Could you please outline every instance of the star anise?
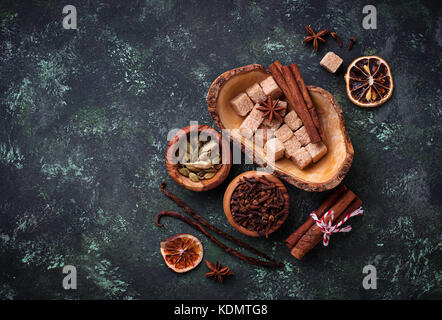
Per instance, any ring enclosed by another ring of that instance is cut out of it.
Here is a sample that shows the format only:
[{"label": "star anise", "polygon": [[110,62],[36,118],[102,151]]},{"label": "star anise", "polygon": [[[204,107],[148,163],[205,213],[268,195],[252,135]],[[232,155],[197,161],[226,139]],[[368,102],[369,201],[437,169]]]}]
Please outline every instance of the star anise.
[{"label": "star anise", "polygon": [[270,123],[272,122],[273,118],[277,118],[279,121],[283,121],[281,115],[277,112],[286,109],[286,106],[281,107],[281,106],[277,107],[279,100],[278,98],[276,101],[272,101],[272,99],[270,95],[269,95],[267,99],[267,102],[257,108],[259,110],[264,112],[264,117],[268,117]]},{"label": "star anise", "polygon": [[318,40],[322,42],[323,43],[325,43],[325,39],[323,38],[322,37],[326,35],[328,32],[327,28],[317,33],[315,33],[313,29],[307,25],[305,27],[306,31],[311,35],[309,36],[307,36],[303,41],[303,43],[312,42],[313,40],[313,47],[315,52],[319,51],[318,50],[318,46],[319,46]]},{"label": "star anise", "polygon": [[222,266],[218,261],[214,264],[207,260],[205,260],[206,263],[210,271],[205,274],[206,277],[213,277],[214,280],[219,282],[221,285],[223,282],[223,277],[229,276],[233,275],[233,272],[226,266]]}]

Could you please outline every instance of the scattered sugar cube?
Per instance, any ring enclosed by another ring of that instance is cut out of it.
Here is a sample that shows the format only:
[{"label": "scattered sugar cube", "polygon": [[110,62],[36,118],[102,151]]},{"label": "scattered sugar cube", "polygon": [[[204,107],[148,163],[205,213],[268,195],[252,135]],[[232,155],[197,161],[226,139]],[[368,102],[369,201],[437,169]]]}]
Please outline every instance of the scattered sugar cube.
[{"label": "scattered sugar cube", "polygon": [[284,118],[284,122],[288,125],[291,130],[295,131],[301,127],[302,126],[302,122],[300,118],[298,117],[297,113],[293,110],[292,109]]},{"label": "scattered sugar cube", "polygon": [[284,156],[284,146],[282,142],[278,139],[274,138],[270,140],[265,144],[265,149],[264,149],[267,159],[268,159],[273,162],[278,160]]},{"label": "scattered sugar cube", "polygon": [[300,143],[294,135],[293,137],[288,140],[285,143],[284,141],[285,153],[285,157],[289,159],[293,156],[295,152],[301,148],[301,144]]},{"label": "scattered sugar cube", "polygon": [[240,127],[240,134],[247,138],[250,139],[261,124],[264,118],[264,114],[262,111],[258,110],[259,104],[256,104],[255,106],[250,113],[245,119],[242,123]]},{"label": "scattered sugar cube", "polygon": [[320,65],[330,72],[335,73],[342,63],[343,59],[341,58],[333,52],[330,51],[324,56],[320,62]]},{"label": "scattered sugar cube", "polygon": [[269,128],[261,124],[261,125],[256,131],[254,137],[254,144],[259,147],[264,148],[265,145],[267,141],[275,137],[274,134],[275,130]]},{"label": "scattered sugar cube", "polygon": [[267,97],[264,93],[263,89],[261,87],[258,83],[256,83],[250,87],[246,90],[246,92],[250,99],[255,103],[261,103],[265,101],[266,101]]},{"label": "scattered sugar cube", "polygon": [[275,136],[282,142],[284,142],[291,138],[293,135],[293,131],[285,124],[284,124],[275,132]]},{"label": "scattered sugar cube", "polygon": [[278,98],[282,95],[282,91],[281,90],[275,81],[272,76],[270,76],[268,77],[262,81],[261,81],[260,85],[262,88],[266,96],[270,95],[273,99],[277,99]]},{"label": "scattered sugar cube", "polygon": [[312,157],[304,147],[302,147],[295,152],[291,158],[291,159],[300,170],[301,168],[301,170],[308,166],[312,161]]},{"label": "scattered sugar cube", "polygon": [[253,103],[250,99],[246,93],[241,93],[233,99],[231,100],[231,104],[236,113],[241,116],[245,116],[251,111],[253,107]]},{"label": "scattered sugar cube", "polygon": [[308,151],[312,158],[314,163],[318,162],[327,152],[327,148],[325,144],[322,142],[318,142],[320,143],[311,143],[309,144],[305,147],[307,151]]},{"label": "scattered sugar cube", "polygon": [[303,147],[307,145],[311,142],[310,138],[304,126],[300,127],[295,133],[295,135],[296,137]]}]

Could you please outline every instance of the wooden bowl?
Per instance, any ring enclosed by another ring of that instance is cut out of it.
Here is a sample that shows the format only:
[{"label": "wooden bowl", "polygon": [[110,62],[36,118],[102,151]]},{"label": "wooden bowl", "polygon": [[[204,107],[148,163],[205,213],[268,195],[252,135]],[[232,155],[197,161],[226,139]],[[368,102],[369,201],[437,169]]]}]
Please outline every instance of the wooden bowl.
[{"label": "wooden bowl", "polygon": [[285,204],[286,214],[284,215],[273,225],[268,234],[270,234],[277,230],[286,220],[288,215],[290,202],[286,187],[284,185],[277,177],[268,173],[260,171],[249,171],[241,174],[234,178],[228,186],[224,194],[223,203],[224,212],[230,224],[238,231],[248,236],[257,237],[263,236],[257,232],[247,229],[236,222],[233,217],[231,211],[230,204],[232,195],[239,183],[241,178],[245,177],[250,178],[254,177],[265,176],[269,180],[274,183],[280,189],[285,200]]},{"label": "wooden bowl", "polygon": [[[346,129],[342,110],[332,95],[324,89],[313,86],[308,86],[309,92],[327,137],[326,145],[328,150],[327,154],[319,161],[301,170],[290,160],[284,158],[273,163],[266,161],[263,148],[253,145],[253,142],[244,138],[235,130],[231,132],[231,140],[241,145],[242,151],[254,159],[255,163],[261,166],[265,165],[273,170],[273,174],[285,180],[289,183],[301,189],[312,192],[319,192],[333,189],[342,181],[351,166],[354,154],[354,150],[349,136]],[[229,101],[253,84],[262,80],[270,75],[264,66],[257,64],[253,64],[228,71],[219,76],[212,84],[209,89],[207,97],[208,109],[217,127],[221,129],[238,129],[245,118],[236,114]]]},{"label": "wooden bowl", "polygon": [[[210,190],[218,186],[223,182],[230,172],[232,161],[232,156],[230,150],[230,142],[223,139],[221,134],[213,128],[206,125],[191,125],[193,126],[188,126],[180,130],[169,142],[166,153],[166,165],[169,173],[175,182],[189,190],[200,192]],[[222,165],[213,178],[206,180],[201,180],[198,182],[194,182],[179,173],[177,164],[172,160],[175,159],[175,154],[179,146],[179,141],[190,134],[190,132],[195,130],[199,133],[203,131],[210,132],[213,137],[216,137],[218,142],[221,142],[221,149]]]}]

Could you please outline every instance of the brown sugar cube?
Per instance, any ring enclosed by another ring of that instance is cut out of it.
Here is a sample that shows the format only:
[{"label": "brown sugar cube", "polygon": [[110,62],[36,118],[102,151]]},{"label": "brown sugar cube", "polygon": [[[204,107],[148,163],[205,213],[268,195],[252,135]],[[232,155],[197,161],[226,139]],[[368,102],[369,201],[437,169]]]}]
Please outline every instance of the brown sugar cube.
[{"label": "brown sugar cube", "polygon": [[295,135],[296,137],[303,147],[307,145],[311,142],[310,138],[304,126],[300,127],[295,133]]},{"label": "brown sugar cube", "polygon": [[281,90],[275,81],[272,76],[267,77],[267,78],[260,82],[260,86],[261,86],[266,96],[270,95],[273,99],[279,98],[282,94],[282,92]]},{"label": "brown sugar cube", "polygon": [[285,156],[288,160],[289,159],[293,156],[295,152],[301,148],[301,144],[300,143],[296,138],[294,135],[293,137],[288,140],[285,143],[284,141],[285,152]]},{"label": "brown sugar cube", "polygon": [[293,135],[293,131],[285,124],[284,123],[277,131],[276,129],[275,136],[282,142],[284,142],[291,138]]},{"label": "brown sugar cube", "polygon": [[320,143],[311,143],[309,144],[305,147],[307,151],[308,151],[312,158],[314,163],[318,162],[327,152],[327,148],[325,144],[322,142],[318,142]]},{"label": "brown sugar cube", "polygon": [[301,168],[301,170],[308,166],[312,161],[312,157],[304,147],[302,147],[295,152],[291,158],[291,159],[300,170]]},{"label": "brown sugar cube", "polygon": [[330,72],[333,73],[335,73],[342,63],[344,61],[339,56],[334,53],[330,51],[330,52],[327,53],[320,62],[320,65]]},{"label": "brown sugar cube", "polygon": [[280,127],[282,123],[282,119],[280,120],[274,116],[271,122],[269,122],[269,117],[267,117],[263,120],[262,124],[267,127],[271,129],[276,130]]},{"label": "brown sugar cube", "polygon": [[[239,128],[240,134],[242,136],[246,138],[247,139],[251,139],[253,137],[254,133],[254,131],[246,126]],[[245,121],[244,119],[244,121],[243,124]],[[249,125],[248,123],[247,125]]]},{"label": "brown sugar cube", "polygon": [[255,106],[249,114],[242,123],[240,127],[240,134],[249,139],[250,139],[261,124],[264,118],[264,114],[262,111],[258,110],[259,104],[256,104]]},{"label": "brown sugar cube", "polygon": [[301,127],[302,126],[302,122],[300,118],[298,117],[297,113],[293,110],[292,109],[284,118],[284,122],[288,125],[291,130],[295,131]]},{"label": "brown sugar cube", "polygon": [[253,107],[253,103],[250,99],[246,93],[241,93],[233,99],[231,100],[231,104],[236,113],[241,116],[245,116],[251,111]]},{"label": "brown sugar cube", "polygon": [[266,142],[264,150],[267,158],[271,161],[276,161],[280,159],[284,156],[284,146],[282,142],[278,139],[277,138],[273,138]]},{"label": "brown sugar cube", "polygon": [[252,118],[259,122],[260,125],[263,122],[264,118],[264,112],[259,110],[260,105],[259,104],[255,104],[252,110],[249,115]]},{"label": "brown sugar cube", "polygon": [[259,128],[256,131],[254,137],[254,143],[256,146],[264,148],[264,146],[268,140],[269,140],[275,137],[274,134],[275,130],[269,128],[261,124]]},{"label": "brown sugar cube", "polygon": [[248,139],[252,138],[253,135],[260,125],[260,122],[256,120],[249,115],[242,123],[240,127],[240,134]]},{"label": "brown sugar cube", "polygon": [[250,87],[247,90],[246,88],[246,92],[250,99],[255,103],[261,103],[265,101],[266,101],[267,97],[264,93],[263,89],[261,87],[258,83],[256,83]]}]

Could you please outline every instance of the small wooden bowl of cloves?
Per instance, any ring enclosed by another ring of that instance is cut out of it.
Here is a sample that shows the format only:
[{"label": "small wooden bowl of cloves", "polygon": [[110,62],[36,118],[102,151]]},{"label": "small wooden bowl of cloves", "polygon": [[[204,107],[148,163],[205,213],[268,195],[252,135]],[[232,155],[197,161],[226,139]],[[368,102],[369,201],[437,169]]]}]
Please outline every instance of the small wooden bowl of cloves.
[{"label": "small wooden bowl of cloves", "polygon": [[221,134],[213,128],[206,125],[192,125],[179,130],[175,136],[169,142],[166,153],[166,165],[169,173],[175,182],[189,190],[196,191],[205,191],[210,190],[220,185],[228,175],[231,169],[232,157],[230,150],[230,142],[223,138]]},{"label": "small wooden bowl of cloves", "polygon": [[224,212],[230,224],[238,231],[248,236],[257,237],[264,236],[266,237],[280,228],[285,221],[288,215],[290,202],[286,187],[277,177],[268,173],[260,171],[249,171],[239,175],[230,183],[225,192],[223,202]]}]

